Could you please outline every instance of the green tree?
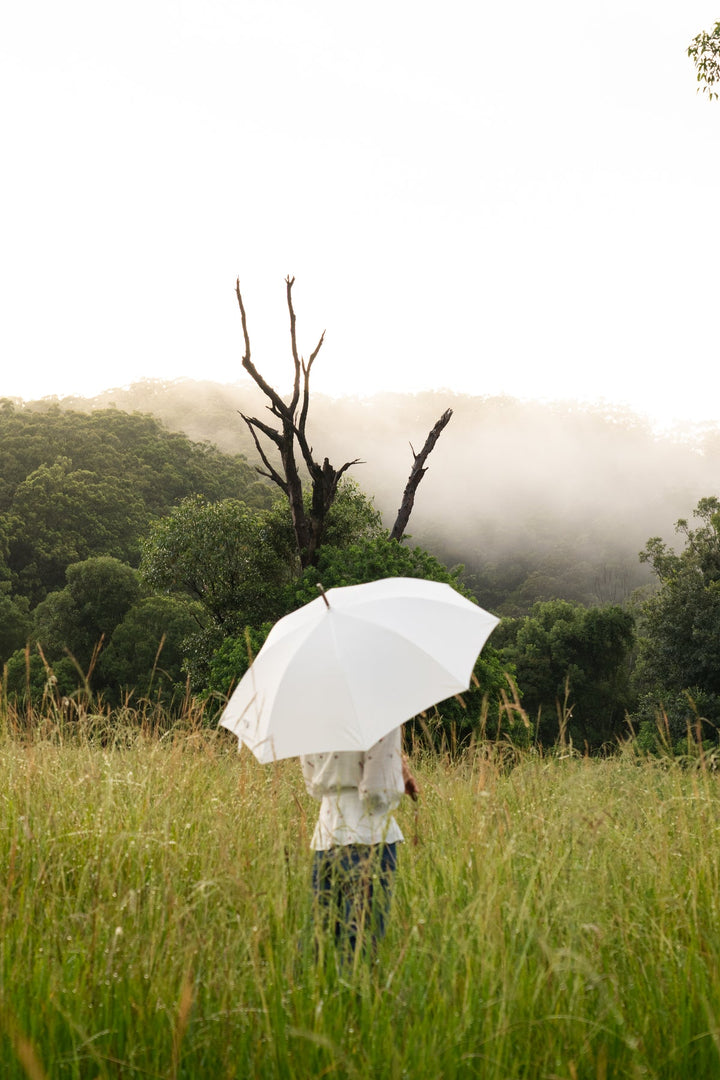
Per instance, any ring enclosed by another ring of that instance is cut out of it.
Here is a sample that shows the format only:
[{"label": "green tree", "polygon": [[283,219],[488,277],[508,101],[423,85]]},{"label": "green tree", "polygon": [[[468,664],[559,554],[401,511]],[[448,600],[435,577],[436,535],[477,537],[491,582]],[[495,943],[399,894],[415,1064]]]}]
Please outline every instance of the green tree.
[{"label": "green tree", "polygon": [[148,521],[142,503],[126,478],[109,476],[74,469],[68,459],[60,458],[51,465],[40,465],[17,486],[6,518],[8,538],[8,565],[15,578],[17,591],[36,603],[64,582],[66,567],[94,555],[109,555],[126,562],[137,562],[139,555],[139,536]]},{"label": "green tree", "polygon": [[51,593],[33,612],[33,637],[39,643],[44,660],[33,652],[28,665],[24,650],[16,651],[12,658],[10,683],[15,692],[26,689],[28,676],[35,700],[47,691],[48,677],[44,661],[50,665],[63,694],[69,695],[85,683],[82,675],[88,675],[92,689],[115,705],[131,696],[159,698],[168,705],[183,694],[185,681],[183,642],[196,630],[203,613],[201,605],[164,595],[141,597],[138,571],[112,557],[95,557],[68,567],[66,588]]},{"label": "green tree", "polygon": [[[271,624],[301,601],[296,600],[297,580],[300,568],[287,502],[278,499],[270,510],[255,510],[236,500],[224,500],[213,505],[197,497],[184,500],[168,517],[156,522],[144,546],[140,572],[146,585],[153,590],[196,601],[205,613],[196,629],[184,639],[185,663],[195,690],[204,689],[212,679],[208,664],[227,637],[243,637],[245,628]],[[372,538],[382,531],[379,513],[355,483],[342,483],[327,519],[327,534],[335,545],[326,549],[342,553],[354,538]],[[318,595],[313,583],[312,596]]]},{"label": "green tree", "polygon": [[430,553],[419,547],[409,547],[384,533],[362,537],[344,547],[325,545],[319,551],[317,566],[306,569],[292,586],[292,607],[298,607],[317,596],[317,582],[326,588],[358,584],[388,577],[404,577],[421,578],[448,583],[464,595],[471,595],[460,581],[462,566],[450,569]]},{"label": "green tree", "polygon": [[168,431],[155,418],[140,414],[130,415],[114,408],[87,413],[46,406],[18,408],[6,399],[0,406],[0,453],[3,465],[0,481],[0,551],[5,557],[15,592],[36,605],[48,592],[63,587],[66,566],[93,555],[110,555],[137,566],[140,555],[139,542],[154,518],[165,515],[181,499],[197,492],[212,501],[241,496],[249,506],[271,507],[275,493],[269,484],[261,481],[242,456],[224,454],[208,444],[192,443],[186,436]]},{"label": "green tree", "polygon": [[267,622],[256,628],[246,626],[240,634],[225,638],[213,656],[209,668],[206,692],[206,696],[215,697],[222,704],[243,676],[260,650],[272,627],[273,623]]},{"label": "green tree", "polygon": [[658,580],[658,591],[643,604],[640,620],[638,656],[635,679],[642,700],[638,716],[641,722],[650,723],[652,714],[664,713],[670,728],[669,735],[673,741],[685,738],[688,724],[694,727],[699,719],[704,719],[703,736],[713,735],[720,720],[720,525],[720,500],[714,496],[700,499],[694,514],[701,524],[692,529],[685,518],[677,522],[675,530],[685,538],[685,547],[678,554],[658,537],[650,538],[639,558],[650,565]]},{"label": "green tree", "polygon": [[14,651],[23,647],[27,642],[30,632],[29,604],[26,598],[12,594],[12,574],[7,564],[8,544],[4,524],[0,518],[0,665],[2,665]]},{"label": "green tree", "polygon": [[247,624],[255,624],[279,617],[284,608],[284,588],[292,578],[294,569],[291,554],[282,548],[284,538],[271,512],[254,510],[238,500],[228,499],[212,504],[199,495],[186,499],[166,517],[156,523],[144,544],[140,570],[144,582],[155,591],[184,596],[202,605],[208,619],[228,634]]},{"label": "green tree", "polygon": [[0,482],[0,513],[9,509],[17,486],[39,467],[49,465],[61,458],[67,458],[73,469],[105,476],[123,477],[129,481],[150,514],[162,515],[181,498],[193,493],[202,493],[211,501],[234,496],[259,507],[268,505],[273,496],[272,486],[258,480],[257,474],[242,455],[223,453],[207,442],[193,442],[184,434],[169,431],[156,417],[136,412],[131,414],[114,407],[84,412],[41,403],[20,408],[5,398],[0,408],[0,451],[4,465]]},{"label": "green tree", "polygon": [[710,32],[701,32],[693,40],[688,48],[688,55],[693,61],[696,68],[697,80],[701,85],[698,90],[707,93],[709,100],[718,99],[718,93],[714,88],[720,81],[720,21],[717,21]]},{"label": "green tree", "polygon": [[276,511],[254,510],[238,500],[228,499],[213,504],[196,495],[186,499],[166,517],[156,523],[144,544],[140,570],[145,585],[155,591],[180,598],[202,610],[202,617],[194,619],[195,627],[183,640],[184,662],[194,690],[202,690],[207,684],[210,659],[226,637],[240,632],[244,625],[256,625],[279,618],[286,609],[286,589],[295,572],[295,550],[284,547],[289,537],[287,522]]},{"label": "green tree", "polygon": [[13,597],[7,592],[2,590],[4,585],[0,584],[0,665],[6,661],[15,650],[22,649],[30,636],[31,626],[28,601],[22,597]]},{"label": "green tree", "polygon": [[[213,622],[228,632],[274,620],[294,606],[300,568],[287,503],[278,499],[270,510],[256,510],[234,499],[212,504],[198,496],[184,500],[169,516],[155,523],[144,545],[140,570],[145,583],[154,590],[186,596],[200,602]],[[342,483],[327,520],[328,543],[322,549],[325,560],[340,559],[355,540],[371,541],[383,535],[380,515],[356,483]],[[308,570],[307,579],[318,580],[318,569]]]},{"label": "green tree", "polygon": [[537,721],[538,740],[550,746],[557,740],[560,723],[567,721],[567,732],[581,747],[585,742],[593,749],[626,733],[625,718],[632,701],[630,686],[630,661],[634,638],[634,619],[630,613],[615,605],[587,608],[561,600],[535,603],[529,616],[505,622],[498,629],[494,643],[504,660],[514,664],[523,704],[532,719]]},{"label": "green tree", "polygon": [[47,658],[53,661],[69,652],[84,670],[88,669],[96,649],[109,642],[111,635],[139,596],[140,588],[138,571],[114,557],[98,556],[70,565],[66,572],[67,583],[65,587],[50,594],[36,608],[33,614],[33,636],[40,643]]},{"label": "green tree", "polygon": [[84,681],[74,663],[67,656],[54,660],[51,664],[42,658],[36,650],[27,647],[14,651],[7,661],[4,691],[11,702],[21,709],[29,705],[41,706],[45,700],[57,702],[65,698],[71,698],[80,690],[84,690]]},{"label": "green tree", "polygon": [[200,604],[190,604],[170,596],[158,595],[143,598],[134,603],[113,631],[107,648],[100,655],[97,678],[101,682],[105,695],[115,702],[132,697],[161,699],[167,705],[181,701],[185,690],[184,653],[183,643],[196,629],[203,612]]}]

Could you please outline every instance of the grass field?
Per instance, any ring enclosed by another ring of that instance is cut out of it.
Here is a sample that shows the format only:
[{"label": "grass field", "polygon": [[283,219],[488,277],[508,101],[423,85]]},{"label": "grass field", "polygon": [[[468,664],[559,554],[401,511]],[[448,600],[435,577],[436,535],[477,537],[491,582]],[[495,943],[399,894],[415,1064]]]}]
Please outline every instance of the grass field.
[{"label": "grass field", "polygon": [[315,813],[293,761],[263,768],[223,734],[181,728],[158,738],[123,729],[114,744],[91,735],[71,737],[51,723],[31,740],[0,736],[0,1077],[15,1078],[197,1077],[516,1078],[700,1078],[720,1076],[720,780],[704,765],[641,760],[629,750],[605,760],[482,748],[455,761],[426,755],[415,761],[423,796],[417,810],[408,802],[397,814],[408,842],[403,846],[390,926],[377,962],[337,972],[330,949],[323,965],[312,947],[308,849]]}]

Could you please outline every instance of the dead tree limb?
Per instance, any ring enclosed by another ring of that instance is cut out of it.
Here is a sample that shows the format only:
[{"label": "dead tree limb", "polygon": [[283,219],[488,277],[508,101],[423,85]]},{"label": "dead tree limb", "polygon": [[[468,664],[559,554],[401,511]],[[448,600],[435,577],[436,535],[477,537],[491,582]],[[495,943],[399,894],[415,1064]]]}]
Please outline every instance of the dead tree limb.
[{"label": "dead tree limb", "polygon": [[411,443],[411,449],[414,460],[395,523],[390,534],[391,539],[402,539],[413,508],[416,491],[427,470],[425,464],[440,435],[452,416],[452,410],[448,409],[441,416],[429,433],[422,449],[419,454],[415,454]]},{"label": "dead tree limb", "polygon": [[[306,433],[310,399],[310,372],[324,340],[324,331],[307,362],[302,358],[297,347],[296,320],[292,297],[294,278],[286,277],[286,297],[290,320],[290,334],[294,373],[292,395],[288,404],[265,380],[252,362],[247,319],[238,279],[236,283],[236,294],[241,316],[245,350],[241,364],[269,401],[268,410],[279,423],[276,427],[257,418],[241,414],[250,431],[264,468],[256,471],[272,480],[288,499],[300,562],[303,568],[314,564],[324,534],[327,515],[337,494],[338,483],[345,472],[352,466],[359,463],[359,458],[347,462],[336,470],[325,457],[321,465],[314,457]],[[312,490],[309,510],[306,509],[296,447],[310,476]],[[273,466],[260,441],[260,435],[274,445],[280,456],[282,474]]]}]

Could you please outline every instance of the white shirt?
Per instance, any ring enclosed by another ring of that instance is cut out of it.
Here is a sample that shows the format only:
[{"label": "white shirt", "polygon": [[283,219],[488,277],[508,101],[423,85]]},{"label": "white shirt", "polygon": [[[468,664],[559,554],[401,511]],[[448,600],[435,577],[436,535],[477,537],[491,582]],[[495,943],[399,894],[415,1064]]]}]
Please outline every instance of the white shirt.
[{"label": "white shirt", "polygon": [[372,746],[367,752],[341,752],[301,756],[301,766],[308,793],[321,802],[319,818],[311,842],[311,849],[326,850],[337,845],[390,843],[404,840],[403,835],[391,812],[399,803],[405,788],[402,768],[401,729],[397,728]]}]

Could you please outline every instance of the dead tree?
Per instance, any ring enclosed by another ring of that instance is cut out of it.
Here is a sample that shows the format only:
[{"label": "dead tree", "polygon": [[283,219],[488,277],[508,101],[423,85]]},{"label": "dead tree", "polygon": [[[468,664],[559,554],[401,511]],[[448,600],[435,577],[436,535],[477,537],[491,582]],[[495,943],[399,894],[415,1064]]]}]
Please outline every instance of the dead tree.
[{"label": "dead tree", "polygon": [[447,409],[431,430],[420,453],[416,455],[411,443],[410,446],[414,461],[394,526],[390,534],[391,539],[401,540],[403,536],[414,505],[415,495],[420,482],[427,471],[425,464],[440,435],[452,416],[452,409]]},{"label": "dead tree", "polygon": [[[314,564],[322,541],[327,514],[335,498],[340,478],[358,459],[346,462],[336,471],[326,457],[321,464],[315,460],[306,432],[309,404],[309,385],[311,369],[324,340],[324,331],[307,361],[300,357],[297,346],[296,321],[292,298],[294,279],[288,276],[286,280],[286,292],[290,321],[290,333],[294,370],[292,397],[287,404],[264,379],[253,364],[246,316],[238,279],[236,283],[236,293],[241,315],[245,349],[242,365],[271,403],[266,407],[279,423],[278,428],[257,418],[241,414],[248,427],[265,468],[257,470],[278,485],[288,500],[300,561],[303,568]],[[312,487],[310,510],[306,509],[300,472],[296,455],[296,445],[309,474]],[[264,435],[278,450],[282,467],[282,474],[272,465],[259,440],[258,433]]]},{"label": "dead tree", "polygon": [[[294,380],[290,402],[285,402],[265,380],[252,362],[246,315],[238,279],[236,283],[236,294],[241,316],[245,350],[241,364],[269,401],[267,408],[278,423],[274,426],[258,418],[241,414],[248,427],[264,467],[256,470],[271,480],[281,489],[288,501],[298,551],[302,568],[315,564],[324,535],[327,516],[337,493],[338,484],[344,473],[361,459],[352,459],[336,470],[325,456],[321,464],[316,460],[306,432],[310,398],[309,388],[311,369],[324,341],[324,331],[307,362],[298,353],[296,333],[296,320],[292,298],[294,277],[286,277],[286,293],[290,322],[291,348],[294,366]],[[417,487],[425,472],[424,464],[452,413],[448,409],[432,429],[420,454],[413,453],[415,460],[391,536],[401,538],[411,512]],[[309,511],[306,507],[296,447],[312,481]],[[273,466],[260,441],[260,434],[275,446],[279,454],[282,472]]]}]

